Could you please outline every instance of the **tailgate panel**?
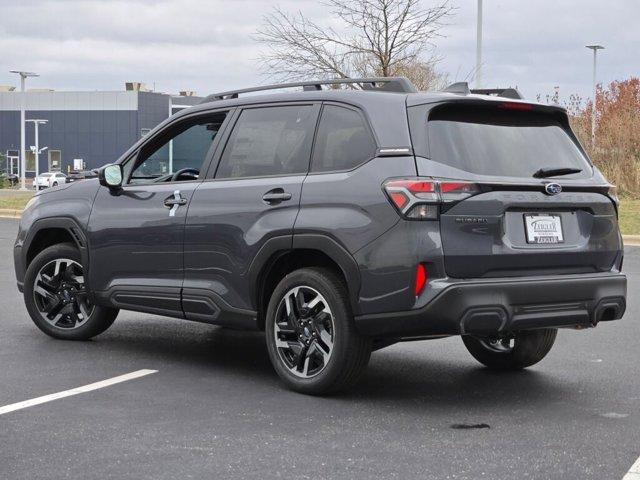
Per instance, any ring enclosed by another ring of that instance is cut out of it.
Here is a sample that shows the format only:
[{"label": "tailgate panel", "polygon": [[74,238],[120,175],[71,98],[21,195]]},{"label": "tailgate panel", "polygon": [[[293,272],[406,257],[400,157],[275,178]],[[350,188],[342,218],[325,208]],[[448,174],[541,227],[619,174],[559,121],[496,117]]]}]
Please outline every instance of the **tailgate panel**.
[{"label": "tailgate panel", "polygon": [[[461,202],[442,214],[440,220],[446,271],[449,276],[456,278],[466,278],[598,272],[611,270],[621,247],[615,208],[611,200],[603,194],[586,192],[566,192],[552,197],[539,192],[492,191],[475,196]],[[532,244],[527,242],[524,215],[537,213],[552,214],[561,217],[564,242],[559,244]]]}]

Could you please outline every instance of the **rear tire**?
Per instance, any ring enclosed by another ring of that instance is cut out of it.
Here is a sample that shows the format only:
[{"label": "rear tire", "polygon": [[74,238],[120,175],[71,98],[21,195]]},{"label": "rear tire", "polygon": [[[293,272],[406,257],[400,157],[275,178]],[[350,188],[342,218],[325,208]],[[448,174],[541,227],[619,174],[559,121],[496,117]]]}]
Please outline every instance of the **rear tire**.
[{"label": "rear tire", "polygon": [[554,344],[558,329],[541,329],[539,330],[523,331],[515,333],[511,339],[490,339],[467,336],[462,337],[465,346],[475,359],[489,368],[496,370],[519,370],[535,364],[542,360],[548,353]]},{"label": "rear tire", "polygon": [[371,340],[359,334],[355,328],[345,282],[331,270],[313,267],[296,270],[288,275],[277,285],[270,299],[266,317],[266,341],[269,355],[274,368],[287,387],[297,392],[314,395],[333,393],[347,388],[356,382],[367,366],[371,351]]},{"label": "rear tire", "polygon": [[80,253],[74,245],[66,243],[51,246],[39,253],[30,264],[26,272],[24,286],[24,298],[27,309],[33,321],[39,329],[51,337],[68,340],[86,340],[102,333],[112,325],[118,313],[118,309],[103,307],[91,304],[87,298],[87,293],[84,287],[84,271]]}]

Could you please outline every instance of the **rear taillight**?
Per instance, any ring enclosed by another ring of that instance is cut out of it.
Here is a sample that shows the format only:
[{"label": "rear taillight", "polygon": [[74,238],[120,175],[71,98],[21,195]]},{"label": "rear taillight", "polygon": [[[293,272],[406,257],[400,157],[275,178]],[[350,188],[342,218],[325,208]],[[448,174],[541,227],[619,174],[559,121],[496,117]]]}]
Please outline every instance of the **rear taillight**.
[{"label": "rear taillight", "polygon": [[439,180],[416,178],[408,179],[392,179],[384,182],[384,189],[392,203],[404,218],[419,220],[434,220],[438,218],[439,206],[443,204],[455,203],[479,193],[479,187],[472,182],[448,180]]}]

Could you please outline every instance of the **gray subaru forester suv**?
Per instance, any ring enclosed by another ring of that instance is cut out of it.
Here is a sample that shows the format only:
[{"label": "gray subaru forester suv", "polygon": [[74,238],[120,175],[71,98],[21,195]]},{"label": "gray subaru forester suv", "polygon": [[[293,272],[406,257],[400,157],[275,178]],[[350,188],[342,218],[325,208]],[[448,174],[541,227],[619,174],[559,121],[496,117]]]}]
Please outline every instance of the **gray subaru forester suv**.
[{"label": "gray subaru forester suv", "polygon": [[[371,352],[400,341],[431,339],[460,335],[470,354],[489,368],[503,370],[521,369],[539,362],[552,348],[558,328],[586,328],[624,316],[626,290],[615,190],[590,161],[570,128],[564,108],[523,101],[515,89],[470,91],[466,84],[456,84],[438,93],[421,93],[404,77],[305,82],[220,93],[167,119],[115,162],[102,168],[98,179],[62,185],[36,194],[23,213],[14,252],[17,281],[32,320],[45,333],[59,339],[85,340],[106,331],[121,308],[235,328],[265,331],[267,350],[276,372],[289,388],[314,395],[340,390],[354,383],[367,365]],[[252,96],[257,91],[295,87],[303,91]]]}]

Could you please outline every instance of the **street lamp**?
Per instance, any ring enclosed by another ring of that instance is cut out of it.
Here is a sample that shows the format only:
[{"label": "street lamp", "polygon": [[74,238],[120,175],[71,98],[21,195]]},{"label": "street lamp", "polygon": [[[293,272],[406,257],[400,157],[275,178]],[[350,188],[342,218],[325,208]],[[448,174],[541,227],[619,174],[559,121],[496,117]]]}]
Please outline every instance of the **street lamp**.
[{"label": "street lamp", "polygon": [[21,170],[21,190],[26,190],[26,176],[25,171],[26,165],[25,138],[25,114],[26,106],[25,83],[26,77],[36,77],[40,75],[32,72],[13,70],[9,73],[15,73],[20,75],[21,79]]},{"label": "street lamp", "polygon": [[596,44],[591,45],[587,45],[586,48],[593,50],[593,99],[591,125],[591,132],[592,148],[596,147],[595,146],[596,117],[597,89],[596,77],[597,59],[597,51],[605,48],[604,46]]},{"label": "street lamp", "polygon": [[49,122],[45,119],[30,119],[26,122],[31,122],[34,124],[35,132],[35,148],[34,152],[35,156],[35,177],[37,178],[39,174],[39,154],[47,148],[39,149],[39,125],[43,125]]},{"label": "street lamp", "polygon": [[482,87],[482,26],[483,18],[482,20],[483,8],[483,0],[478,0],[477,5],[477,34],[476,57],[476,88],[481,89]]}]

